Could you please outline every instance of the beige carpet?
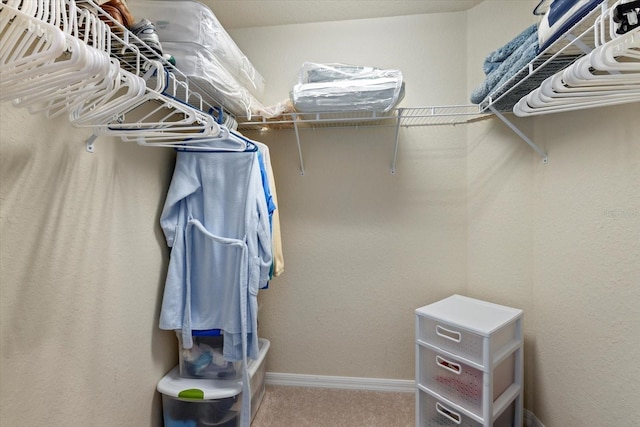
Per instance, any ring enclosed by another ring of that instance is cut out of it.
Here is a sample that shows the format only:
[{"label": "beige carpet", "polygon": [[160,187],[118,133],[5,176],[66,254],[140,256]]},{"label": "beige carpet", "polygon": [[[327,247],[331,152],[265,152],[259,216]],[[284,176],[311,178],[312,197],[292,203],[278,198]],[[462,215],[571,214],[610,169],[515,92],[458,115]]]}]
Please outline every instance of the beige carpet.
[{"label": "beige carpet", "polygon": [[415,393],[378,392],[283,386],[267,386],[263,400],[251,427],[409,427],[415,426]]}]

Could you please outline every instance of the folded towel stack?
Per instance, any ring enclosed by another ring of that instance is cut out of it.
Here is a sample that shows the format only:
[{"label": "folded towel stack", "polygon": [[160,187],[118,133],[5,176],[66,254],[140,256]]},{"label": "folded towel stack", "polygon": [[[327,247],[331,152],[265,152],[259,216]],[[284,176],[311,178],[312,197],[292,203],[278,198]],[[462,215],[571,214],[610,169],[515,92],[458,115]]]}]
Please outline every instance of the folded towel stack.
[{"label": "folded towel stack", "polygon": [[479,104],[496,89],[500,87],[515,75],[537,55],[539,46],[537,30],[537,23],[526,29],[508,43],[496,50],[490,53],[485,59],[483,66],[486,78],[471,94],[470,99],[472,103]]}]

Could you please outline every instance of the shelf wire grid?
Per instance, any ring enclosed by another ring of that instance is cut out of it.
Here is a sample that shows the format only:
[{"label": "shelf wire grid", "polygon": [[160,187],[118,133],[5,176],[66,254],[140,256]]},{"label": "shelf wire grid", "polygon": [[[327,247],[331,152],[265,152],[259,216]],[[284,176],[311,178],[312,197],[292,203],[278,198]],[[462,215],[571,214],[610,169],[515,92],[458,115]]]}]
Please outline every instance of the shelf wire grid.
[{"label": "shelf wire grid", "polygon": [[437,106],[409,108],[398,108],[385,112],[361,111],[328,112],[306,113],[288,113],[272,119],[264,118],[249,120],[238,118],[238,129],[242,131],[260,131],[269,130],[292,129],[296,126],[300,129],[335,128],[348,127],[404,127],[448,125],[468,122],[489,114],[481,114],[478,105]]},{"label": "shelf wire grid", "polygon": [[[563,70],[581,57],[587,54],[590,49],[596,45],[595,34],[596,17],[597,19],[613,0],[606,0],[603,4],[595,8],[578,22],[562,37],[557,40],[539,54],[525,67],[518,72],[506,82],[494,91],[484,100],[480,104],[480,111],[488,111],[491,107],[500,112],[511,112],[518,101],[540,85],[547,78]],[[608,20],[603,20],[604,26],[603,30],[605,33],[610,31]]]}]

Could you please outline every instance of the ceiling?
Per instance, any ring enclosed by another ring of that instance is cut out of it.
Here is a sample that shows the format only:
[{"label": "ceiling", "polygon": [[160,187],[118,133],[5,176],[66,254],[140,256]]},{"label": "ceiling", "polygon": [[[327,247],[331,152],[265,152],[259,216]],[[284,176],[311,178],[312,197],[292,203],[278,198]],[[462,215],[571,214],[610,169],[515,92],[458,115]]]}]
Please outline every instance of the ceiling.
[{"label": "ceiling", "polygon": [[228,29],[237,28],[282,25],[385,17],[420,14],[464,11],[480,3],[483,0],[199,0],[210,7],[223,26]]}]

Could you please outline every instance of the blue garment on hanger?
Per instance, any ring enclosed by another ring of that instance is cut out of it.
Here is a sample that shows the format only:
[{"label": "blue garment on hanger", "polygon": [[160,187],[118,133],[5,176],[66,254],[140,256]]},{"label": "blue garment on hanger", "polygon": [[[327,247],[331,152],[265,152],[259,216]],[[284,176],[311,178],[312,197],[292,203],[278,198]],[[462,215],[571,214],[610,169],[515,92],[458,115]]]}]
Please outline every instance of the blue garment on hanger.
[{"label": "blue garment on hanger", "polygon": [[[276,209],[276,206],[274,202],[272,197],[268,180],[268,176],[265,163],[264,158],[259,148],[257,152],[259,162],[262,182],[264,192],[267,205],[269,221],[270,232],[274,231],[273,230],[273,213]],[[262,285],[260,289],[268,289],[270,283],[268,282]],[[269,275],[271,279],[273,272],[273,263],[272,263]]]},{"label": "blue garment on hanger", "polygon": [[[221,329],[223,336],[223,357],[230,361],[242,361],[243,395],[251,397],[248,358],[257,359],[259,353],[257,326],[257,292],[268,283],[272,259],[272,246],[268,210],[261,178],[256,145],[251,152],[216,152],[179,150],[172,179],[160,220],[168,245],[172,248],[165,286],[160,317],[160,329],[181,330],[183,346],[190,349],[193,345],[192,330]],[[243,427],[249,427],[251,416],[251,399],[242,399],[240,422]]]},{"label": "blue garment on hanger", "polygon": [[[172,248],[160,316],[160,329],[181,330],[185,349],[192,346],[191,330],[220,329],[224,336],[223,354],[227,360],[242,360],[244,355],[255,359],[258,354],[257,319],[257,290],[267,283],[272,259],[271,236],[266,203],[256,152],[223,153],[179,151],[172,180],[161,216],[160,222],[168,244]],[[246,335],[247,349],[243,349],[243,339]]]},{"label": "blue garment on hanger", "polygon": [[258,157],[260,168],[262,183],[265,195],[269,217],[270,228],[272,225],[272,219],[273,213],[277,208],[273,200],[270,189],[266,167],[264,162],[264,158],[260,150],[258,148]]}]

